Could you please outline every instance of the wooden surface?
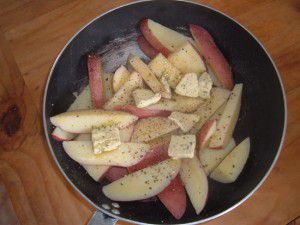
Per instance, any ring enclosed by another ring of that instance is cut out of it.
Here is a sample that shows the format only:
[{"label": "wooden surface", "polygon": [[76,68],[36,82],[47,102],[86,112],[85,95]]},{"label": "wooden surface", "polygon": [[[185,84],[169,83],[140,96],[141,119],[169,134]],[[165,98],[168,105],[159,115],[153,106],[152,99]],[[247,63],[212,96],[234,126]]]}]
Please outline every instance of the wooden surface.
[{"label": "wooden surface", "polygon": [[[101,0],[59,0],[55,1],[33,0],[0,0],[0,126],[0,183],[4,184],[15,214],[20,224],[67,225],[86,224],[94,210],[82,197],[77,194],[61,175],[50,154],[43,134],[41,117],[42,103],[42,97],[49,70],[61,49],[79,28],[98,15],[114,7],[130,1],[122,0],[117,1]],[[208,223],[208,225],[269,225],[286,224],[300,215],[300,150],[300,46],[300,0],[283,0],[279,1],[263,0],[207,0],[201,2],[220,10],[234,18],[245,26],[262,42],[273,58],[281,74],[287,95],[288,109],[288,128],[283,151],[277,163],[270,176],[258,191],[247,201],[238,208],[222,217]],[[12,136],[6,136],[6,131]]]}]

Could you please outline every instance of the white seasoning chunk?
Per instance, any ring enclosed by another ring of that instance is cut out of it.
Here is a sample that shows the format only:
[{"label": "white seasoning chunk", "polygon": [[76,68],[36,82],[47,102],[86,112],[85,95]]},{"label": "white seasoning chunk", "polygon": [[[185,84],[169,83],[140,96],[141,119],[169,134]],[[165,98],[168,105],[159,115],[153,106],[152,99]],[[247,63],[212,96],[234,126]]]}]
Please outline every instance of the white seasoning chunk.
[{"label": "white seasoning chunk", "polygon": [[172,112],[170,116],[168,118],[173,121],[180,127],[183,132],[188,132],[199,120],[199,116],[196,114],[192,114],[177,112]]},{"label": "white seasoning chunk", "polygon": [[172,158],[176,159],[183,158],[193,158],[194,156],[195,149],[196,145],[196,139],[195,135],[179,135],[181,136],[172,135],[168,150],[168,155]]},{"label": "white seasoning chunk", "polygon": [[210,98],[210,92],[212,88],[213,82],[210,76],[207,72],[204,72],[199,78],[199,96],[202,98],[206,99]]},{"label": "white seasoning chunk", "polygon": [[161,94],[159,93],[154,94],[151,90],[147,89],[137,89],[132,92],[132,95],[134,99],[136,106],[140,108],[146,107],[152,104],[154,104],[158,102],[161,98]]},{"label": "white seasoning chunk", "polygon": [[99,154],[105,151],[110,151],[116,149],[121,143],[119,130],[117,127],[111,126],[102,126],[98,127],[93,127],[92,130],[92,139],[94,152],[95,154]]}]

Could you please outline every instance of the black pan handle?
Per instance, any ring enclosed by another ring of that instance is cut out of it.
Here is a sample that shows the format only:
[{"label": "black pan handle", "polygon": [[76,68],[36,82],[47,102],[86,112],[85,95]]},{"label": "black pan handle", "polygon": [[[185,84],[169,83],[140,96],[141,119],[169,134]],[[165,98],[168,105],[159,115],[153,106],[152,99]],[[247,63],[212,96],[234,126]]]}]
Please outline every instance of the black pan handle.
[{"label": "black pan handle", "polygon": [[92,217],[88,223],[87,225],[115,225],[117,221],[117,219],[111,217],[97,210],[96,210]]}]

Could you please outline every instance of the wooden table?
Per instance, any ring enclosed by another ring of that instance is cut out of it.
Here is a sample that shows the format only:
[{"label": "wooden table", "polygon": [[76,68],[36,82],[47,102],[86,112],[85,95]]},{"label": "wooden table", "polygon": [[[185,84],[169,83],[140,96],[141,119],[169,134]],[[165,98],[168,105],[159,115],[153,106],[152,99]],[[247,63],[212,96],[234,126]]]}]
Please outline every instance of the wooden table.
[{"label": "wooden table", "polygon": [[[0,5],[0,113],[1,119],[17,121],[8,128],[12,134],[16,130],[16,134],[10,137],[4,134],[2,123],[0,133],[0,186],[6,190],[12,206],[10,211],[15,213],[21,224],[65,225],[86,224],[95,210],[68,184],[59,171],[50,154],[43,134],[41,117],[42,111],[42,97],[49,70],[61,49],[79,28],[101,13],[127,2],[129,0],[62,0],[58,1],[28,0],[1,0]],[[280,157],[270,176],[258,191],[247,201],[236,209],[222,217],[208,223],[210,225],[220,224],[225,225],[269,225],[286,224],[300,215],[300,146],[300,4],[299,0],[237,0],[206,0],[201,2],[224,12],[244,25],[262,42],[273,58],[281,74],[287,95],[288,109],[288,127],[284,147]],[[14,224],[16,219],[12,217],[9,223]]]}]

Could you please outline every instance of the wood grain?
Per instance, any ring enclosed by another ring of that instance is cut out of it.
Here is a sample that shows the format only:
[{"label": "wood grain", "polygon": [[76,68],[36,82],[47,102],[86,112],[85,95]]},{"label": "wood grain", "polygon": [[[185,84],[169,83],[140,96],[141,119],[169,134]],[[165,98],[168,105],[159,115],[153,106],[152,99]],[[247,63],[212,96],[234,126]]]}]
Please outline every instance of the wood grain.
[{"label": "wood grain", "polygon": [[[6,115],[7,127],[1,125],[0,134],[0,180],[4,185],[20,224],[43,224],[48,225],[86,224],[94,210],[65,180],[54,163],[48,149],[42,132],[41,115],[41,106],[43,91],[50,67],[60,50],[79,28],[98,15],[114,7],[131,1],[127,0],[71,0],[53,1],[31,0],[19,1],[1,0],[0,8],[0,116]],[[229,225],[233,224],[244,225],[268,225],[287,224],[300,215],[300,194],[299,190],[300,180],[299,148],[300,142],[300,58],[298,54],[300,50],[300,2],[296,0],[242,0],[238,1],[230,0],[205,0],[200,2],[222,11],[241,23],[253,33],[263,44],[272,56],[280,72],[286,91],[289,111],[287,135],[281,156],[270,176],[258,191],[249,200],[233,211],[207,224],[212,225]],[[15,124],[10,123],[12,119],[19,118],[19,122]],[[7,135],[7,130],[13,134]],[[118,224],[127,224],[122,221]]]}]

